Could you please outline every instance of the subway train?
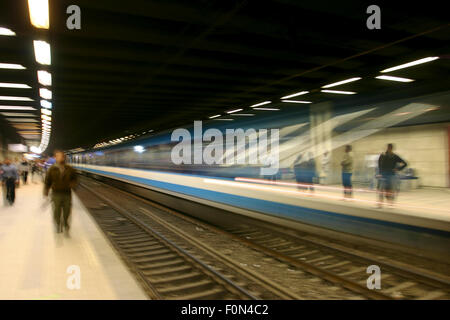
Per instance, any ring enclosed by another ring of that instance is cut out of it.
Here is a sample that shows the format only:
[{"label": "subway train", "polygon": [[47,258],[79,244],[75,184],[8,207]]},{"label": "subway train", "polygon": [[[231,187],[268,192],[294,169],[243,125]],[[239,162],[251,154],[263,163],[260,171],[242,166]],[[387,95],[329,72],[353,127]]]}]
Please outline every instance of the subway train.
[{"label": "subway train", "polygon": [[[268,222],[286,229],[309,231],[336,238],[381,243],[434,254],[448,253],[450,248],[450,207],[445,202],[440,206],[432,204],[432,198],[448,191],[450,117],[449,92],[425,96],[349,107],[327,104],[314,111],[313,105],[306,108],[275,110],[252,116],[228,116],[229,120],[212,119],[206,122],[197,122],[189,126],[155,134],[138,134],[100,143],[91,149],[69,153],[69,161],[79,171],[184,213],[204,219],[212,216],[229,221],[235,215]],[[409,175],[403,172],[399,179],[399,200],[395,207],[377,208],[376,159],[385,149],[387,143],[394,143],[395,151],[408,163]],[[354,164],[353,176],[354,198],[344,202],[342,196],[340,163],[346,145],[352,145]],[[303,161],[313,161],[313,189],[296,181],[294,167]]]}]

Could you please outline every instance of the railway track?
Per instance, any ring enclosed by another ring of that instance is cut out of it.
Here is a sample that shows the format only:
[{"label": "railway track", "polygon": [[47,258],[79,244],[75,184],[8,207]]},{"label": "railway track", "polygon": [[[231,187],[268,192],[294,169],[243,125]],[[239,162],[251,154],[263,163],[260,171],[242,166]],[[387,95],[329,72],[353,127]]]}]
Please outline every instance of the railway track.
[{"label": "railway track", "polygon": [[[194,224],[199,227],[208,229],[214,232],[221,233],[290,266],[309,273],[331,283],[370,299],[450,299],[450,285],[448,281],[414,272],[378,261],[377,259],[346,252],[345,248],[332,247],[306,239],[294,237],[259,226],[240,224],[232,227],[214,226],[207,224],[186,216],[160,205],[117,189],[113,189],[121,194],[146,203],[165,212]],[[369,275],[366,271],[369,265],[377,265],[382,269],[381,285],[381,290],[371,290],[367,288],[366,282]],[[175,233],[182,232],[174,224],[170,224],[148,209],[140,210],[140,214],[144,213],[148,218],[154,221]]]},{"label": "railway track", "polygon": [[[155,221],[149,221],[148,216],[139,212],[131,212],[110,198],[93,191],[85,182],[80,184],[81,188],[77,192],[114,247],[142,284],[151,299],[180,299],[184,300],[205,299],[240,299],[244,300],[269,299],[298,299],[299,297],[266,278],[258,274],[239,268],[235,262],[206,246],[191,238],[182,232],[176,236],[182,237],[186,242],[183,246],[179,245],[160,228],[165,223],[155,226]],[[202,259],[192,253],[194,247],[203,254]]]},{"label": "railway track", "polygon": [[423,300],[434,299],[450,299],[450,286],[448,282],[439,280],[433,277],[417,274],[403,268],[399,269],[376,260],[348,253],[338,249],[304,239],[292,238],[288,236],[263,229],[242,226],[238,228],[230,228],[225,230],[248,244],[293,265],[318,275],[322,274],[324,278],[353,291],[363,293],[367,288],[367,278],[371,275],[367,273],[367,268],[372,265],[376,265],[382,270],[381,277],[381,289],[376,291],[381,295],[380,298],[391,299],[419,299]]}]

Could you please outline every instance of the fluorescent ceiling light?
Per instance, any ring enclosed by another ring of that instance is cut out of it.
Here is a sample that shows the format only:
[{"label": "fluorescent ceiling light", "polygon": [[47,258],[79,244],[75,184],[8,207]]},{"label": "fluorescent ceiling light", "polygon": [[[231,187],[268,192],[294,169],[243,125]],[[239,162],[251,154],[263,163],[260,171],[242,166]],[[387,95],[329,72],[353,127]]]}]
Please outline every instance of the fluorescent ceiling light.
[{"label": "fluorescent ceiling light", "polygon": [[49,124],[50,126],[51,122],[47,120],[42,120],[42,123],[45,124]]},{"label": "fluorescent ceiling light", "polygon": [[51,55],[50,46],[47,42],[38,40],[34,40],[33,42],[34,46],[35,58],[38,63],[45,65],[50,65],[51,63]]},{"label": "fluorescent ceiling light", "polygon": [[243,113],[239,114],[232,114],[232,116],[253,116],[256,114],[246,114]]},{"label": "fluorescent ceiling light", "polygon": [[40,101],[41,107],[43,107],[48,109],[52,109],[52,103],[46,100],[42,100]]},{"label": "fluorescent ceiling light", "polygon": [[266,101],[250,106],[252,108],[264,105],[269,104],[272,102],[270,101]]},{"label": "fluorescent ceiling light", "polygon": [[46,86],[51,86],[52,84],[52,77],[51,73],[48,72],[44,70],[39,70],[38,72],[37,70],[38,78],[38,82],[43,85]]},{"label": "fluorescent ceiling light", "polygon": [[34,115],[30,113],[18,113],[4,112],[0,112],[0,114],[1,114],[7,117],[33,117]]},{"label": "fluorescent ceiling light", "polygon": [[305,101],[291,100],[282,100],[282,102],[287,103],[294,103],[305,104],[309,104],[313,102],[309,101]]},{"label": "fluorescent ceiling light", "polygon": [[41,97],[45,99],[50,100],[52,99],[52,91],[49,90],[45,88],[40,88],[39,91]]},{"label": "fluorescent ceiling light", "polygon": [[26,69],[25,67],[19,64],[4,63],[0,63],[0,69]]},{"label": "fluorescent ceiling light", "polygon": [[50,110],[46,109],[41,109],[41,112],[42,114],[51,115],[52,113]]},{"label": "fluorescent ceiling light", "polygon": [[348,79],[333,83],[323,86],[321,87],[324,88],[328,88],[336,86],[347,83],[357,81],[363,78],[360,77],[356,77]]},{"label": "fluorescent ceiling light", "polygon": [[28,106],[4,106],[0,105],[0,110],[36,110],[35,108]]},{"label": "fluorescent ceiling light", "polygon": [[28,97],[24,97],[8,96],[0,96],[0,100],[15,101],[32,101],[34,100]]},{"label": "fluorescent ceiling light", "polygon": [[254,110],[258,110],[269,111],[278,111],[281,109],[275,108],[254,108]]},{"label": "fluorescent ceiling light", "polygon": [[234,109],[236,110],[227,111],[228,114],[230,114],[244,110],[242,109]]},{"label": "fluorescent ceiling light", "polygon": [[30,123],[28,122],[38,122],[37,120],[30,118],[24,118],[26,119],[20,118],[7,118],[5,119],[11,122]]},{"label": "fluorescent ceiling light", "polygon": [[11,125],[17,128],[38,128],[39,126],[39,124],[37,123],[25,123],[21,124],[17,123],[15,124]]},{"label": "fluorescent ceiling light", "polygon": [[348,94],[346,95],[356,94],[356,92],[346,91],[329,90],[321,90],[321,92],[329,93],[342,94]]},{"label": "fluorescent ceiling light", "polygon": [[26,84],[12,83],[0,83],[0,87],[7,88],[20,88],[27,89],[32,88]]},{"label": "fluorescent ceiling light", "polygon": [[208,118],[212,119],[222,116],[220,115],[213,115],[215,116],[211,116]]},{"label": "fluorescent ceiling light", "polygon": [[285,96],[280,99],[287,99],[298,96],[303,95],[309,93],[309,91],[303,91],[296,93],[286,96]]},{"label": "fluorescent ceiling light", "polygon": [[44,114],[41,114],[41,118],[48,121],[51,121],[51,117]]},{"label": "fluorescent ceiling light", "polygon": [[16,33],[9,29],[4,27],[0,27],[0,35],[9,36],[15,36],[16,34]]},{"label": "fluorescent ceiling light", "polygon": [[234,121],[234,119],[222,118],[218,119],[213,119],[216,121]]},{"label": "fluorescent ceiling light", "polygon": [[420,64],[436,60],[437,59],[439,59],[439,57],[429,57],[425,58],[414,61],[397,66],[382,70],[381,73],[384,73],[393,71],[409,67]]},{"label": "fluorescent ceiling light", "polygon": [[49,29],[49,9],[48,0],[28,0],[29,13],[30,19],[31,24],[36,28]]},{"label": "fluorescent ceiling light", "polygon": [[377,79],[386,80],[402,82],[411,82],[415,80],[406,78],[398,77],[385,75],[381,75],[383,76],[378,76],[376,77]]}]

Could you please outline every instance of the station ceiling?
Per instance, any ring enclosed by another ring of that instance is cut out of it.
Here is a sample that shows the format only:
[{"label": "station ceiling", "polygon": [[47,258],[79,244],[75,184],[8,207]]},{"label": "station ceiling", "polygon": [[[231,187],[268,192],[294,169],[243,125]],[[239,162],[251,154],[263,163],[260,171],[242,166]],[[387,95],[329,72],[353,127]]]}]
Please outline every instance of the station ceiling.
[{"label": "station ceiling", "polygon": [[[370,30],[366,27],[367,9],[371,1],[338,1],[260,0],[256,1],[218,0],[77,0],[50,0],[50,31],[41,32],[30,25],[26,1],[13,0],[0,2],[0,25],[16,31],[16,37],[0,37],[0,62],[24,64],[26,70],[0,70],[0,82],[17,82],[30,84],[31,89],[0,89],[1,95],[27,95],[35,101],[24,103],[37,108],[33,112],[39,117],[39,96],[32,40],[45,39],[51,43],[53,84],[53,131],[49,149],[85,147],[144,130],[161,130],[178,127],[236,108],[245,108],[265,100],[273,101],[272,105],[284,108],[304,108],[308,105],[280,103],[280,97],[304,90],[311,91],[307,99],[315,102],[351,99],[346,96],[325,94],[314,90],[326,84],[357,76],[364,78],[360,81],[340,86],[335,89],[356,91],[361,99],[368,94],[418,93],[448,89],[450,32],[448,14],[443,1],[420,3],[397,1],[378,1],[381,11],[381,30]],[[373,79],[383,69],[430,56],[441,56],[439,60],[423,66],[400,70],[394,75],[416,79],[411,84]],[[81,30],[69,30],[66,26],[66,8],[73,3],[81,7]],[[6,125],[5,116],[0,115],[0,125]]]}]

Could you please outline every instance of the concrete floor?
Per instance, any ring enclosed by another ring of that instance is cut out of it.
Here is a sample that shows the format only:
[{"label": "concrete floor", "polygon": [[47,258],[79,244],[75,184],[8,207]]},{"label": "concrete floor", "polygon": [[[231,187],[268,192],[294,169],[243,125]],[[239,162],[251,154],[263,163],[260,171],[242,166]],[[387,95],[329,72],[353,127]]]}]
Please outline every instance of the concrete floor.
[{"label": "concrete floor", "polygon": [[0,299],[147,299],[147,297],[133,276],[117,255],[75,194],[73,199],[72,222],[70,237],[55,233],[51,213],[51,204],[46,205],[42,195],[42,183],[35,183],[21,186],[17,191],[17,200],[13,207],[6,207],[0,204]]}]

